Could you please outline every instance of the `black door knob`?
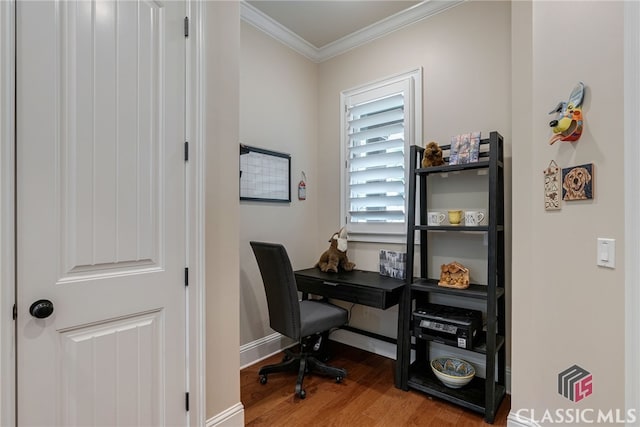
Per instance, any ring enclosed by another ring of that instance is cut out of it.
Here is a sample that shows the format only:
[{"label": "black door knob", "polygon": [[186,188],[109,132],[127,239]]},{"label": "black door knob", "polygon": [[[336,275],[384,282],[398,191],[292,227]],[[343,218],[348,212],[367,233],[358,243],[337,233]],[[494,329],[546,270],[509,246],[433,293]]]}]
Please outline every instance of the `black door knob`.
[{"label": "black door knob", "polygon": [[44,299],[35,302],[31,305],[29,311],[32,316],[41,319],[49,317],[53,313],[54,309],[53,303],[51,301]]}]

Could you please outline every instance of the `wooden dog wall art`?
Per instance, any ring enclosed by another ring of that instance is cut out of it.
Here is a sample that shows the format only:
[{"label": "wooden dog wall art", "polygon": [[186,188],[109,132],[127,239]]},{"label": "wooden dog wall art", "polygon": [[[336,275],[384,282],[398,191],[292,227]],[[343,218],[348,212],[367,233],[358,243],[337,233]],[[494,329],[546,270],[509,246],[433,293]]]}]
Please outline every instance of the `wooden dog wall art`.
[{"label": "wooden dog wall art", "polygon": [[562,169],[562,188],[563,200],[568,201],[593,199],[594,177],[594,172],[593,163],[578,166],[565,168]]}]

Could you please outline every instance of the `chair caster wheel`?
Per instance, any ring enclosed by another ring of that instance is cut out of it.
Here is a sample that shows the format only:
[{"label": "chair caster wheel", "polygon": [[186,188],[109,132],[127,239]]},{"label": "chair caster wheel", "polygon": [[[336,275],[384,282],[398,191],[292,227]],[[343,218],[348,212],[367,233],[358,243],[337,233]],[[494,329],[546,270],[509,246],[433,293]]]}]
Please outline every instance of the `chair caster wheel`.
[{"label": "chair caster wheel", "polygon": [[335,378],[335,382],[337,383],[341,383],[343,379],[343,377],[342,376],[338,376]]},{"label": "chair caster wheel", "polygon": [[301,399],[305,399],[306,395],[306,391],[303,389],[301,384],[296,384],[295,391],[295,396],[297,396]]},{"label": "chair caster wheel", "polygon": [[265,384],[267,383],[267,376],[265,375],[261,375],[259,381],[260,379],[260,383],[264,385]]}]

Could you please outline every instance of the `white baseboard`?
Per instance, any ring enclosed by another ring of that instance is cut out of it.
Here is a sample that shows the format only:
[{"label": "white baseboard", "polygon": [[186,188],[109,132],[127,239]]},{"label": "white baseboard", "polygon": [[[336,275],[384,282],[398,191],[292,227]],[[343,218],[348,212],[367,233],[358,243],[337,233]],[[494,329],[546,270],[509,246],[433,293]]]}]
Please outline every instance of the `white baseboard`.
[{"label": "white baseboard", "polygon": [[[270,335],[246,344],[240,347],[240,367],[241,369],[259,362],[283,350],[296,344],[294,341],[278,333],[274,333]],[[341,329],[338,329],[331,333],[330,338],[331,340],[342,343],[395,360],[396,356],[396,345]]]},{"label": "white baseboard", "polygon": [[508,415],[507,420],[507,427],[541,427],[538,423],[533,420],[523,417],[511,411]]},{"label": "white baseboard", "polygon": [[332,332],[330,336],[331,340],[345,344],[382,356],[395,360],[396,358],[396,345],[394,344],[349,331],[343,329],[339,329]]},{"label": "white baseboard", "polygon": [[206,427],[239,427],[244,426],[244,407],[239,401],[238,403],[214,416],[206,421]]},{"label": "white baseboard", "polygon": [[[254,364],[295,344],[295,342],[278,333],[274,333],[265,337],[244,345],[240,347],[240,361],[241,369]],[[375,354],[395,360],[396,358],[396,345],[391,343],[342,329],[337,329],[331,333],[330,338],[331,340],[355,347]],[[510,367],[507,367],[505,380],[506,384],[506,392],[510,395],[511,374]],[[464,354],[455,353],[455,349],[449,349],[449,353],[465,359]],[[469,360],[473,363],[475,360]]]},{"label": "white baseboard", "polygon": [[254,364],[295,344],[295,342],[279,333],[275,333],[249,343],[245,344],[240,347],[240,367],[241,369]]}]

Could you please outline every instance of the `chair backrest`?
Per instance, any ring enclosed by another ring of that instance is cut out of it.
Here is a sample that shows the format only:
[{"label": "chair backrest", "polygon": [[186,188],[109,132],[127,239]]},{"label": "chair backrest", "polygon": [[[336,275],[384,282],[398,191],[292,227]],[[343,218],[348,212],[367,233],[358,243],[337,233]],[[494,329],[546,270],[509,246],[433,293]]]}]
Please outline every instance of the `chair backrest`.
[{"label": "chair backrest", "polygon": [[299,340],[301,328],[299,299],[295,277],[287,252],[283,245],[279,244],[251,241],[250,243],[258,264],[265,290],[268,307],[271,328],[292,339]]}]

